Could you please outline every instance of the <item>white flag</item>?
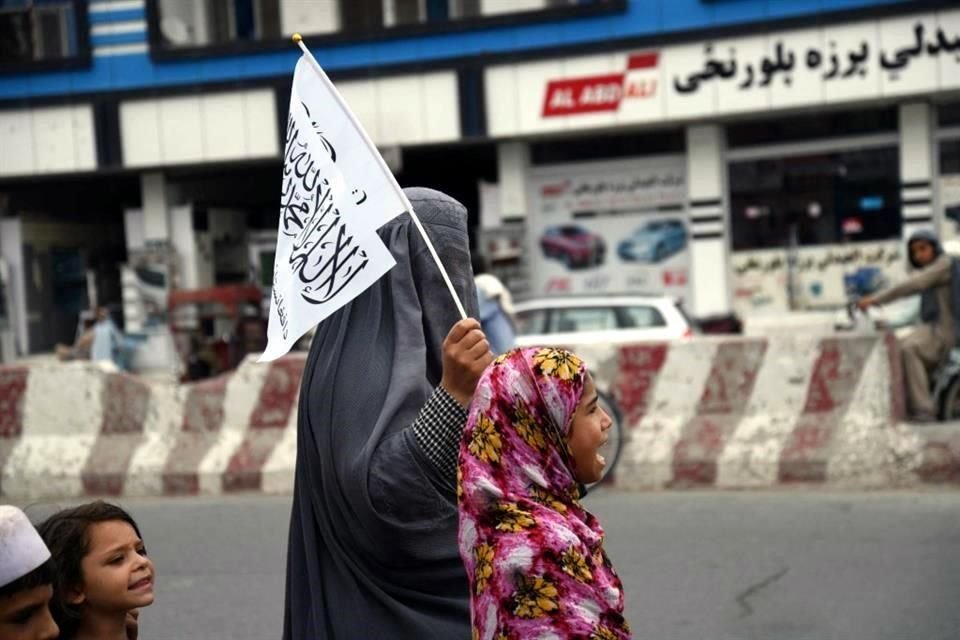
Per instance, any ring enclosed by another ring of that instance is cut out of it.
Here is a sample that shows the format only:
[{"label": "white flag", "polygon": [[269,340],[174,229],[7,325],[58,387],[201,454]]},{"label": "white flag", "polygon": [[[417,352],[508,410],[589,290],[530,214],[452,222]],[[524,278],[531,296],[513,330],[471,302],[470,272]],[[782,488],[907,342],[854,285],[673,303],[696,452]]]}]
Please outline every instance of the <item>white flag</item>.
[{"label": "white flag", "polygon": [[359,295],[395,265],[394,259],[375,230],[407,209],[398,184],[332,85],[302,56],[294,73],[284,153],[280,216],[268,329],[268,345],[259,362],[267,362],[286,354],[294,343],[314,326]]}]

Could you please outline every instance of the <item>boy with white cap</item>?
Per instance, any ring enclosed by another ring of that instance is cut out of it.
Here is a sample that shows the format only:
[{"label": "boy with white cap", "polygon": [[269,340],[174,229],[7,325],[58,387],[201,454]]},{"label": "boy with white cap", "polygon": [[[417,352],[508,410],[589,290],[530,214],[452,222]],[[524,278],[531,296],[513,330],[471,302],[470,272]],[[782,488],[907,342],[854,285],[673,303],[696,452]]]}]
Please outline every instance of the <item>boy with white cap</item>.
[{"label": "boy with white cap", "polygon": [[50,612],[49,603],[53,593],[52,584],[54,571],[49,550],[25,514],[18,507],[0,504],[0,638],[7,640],[52,640],[58,637],[59,629]]}]

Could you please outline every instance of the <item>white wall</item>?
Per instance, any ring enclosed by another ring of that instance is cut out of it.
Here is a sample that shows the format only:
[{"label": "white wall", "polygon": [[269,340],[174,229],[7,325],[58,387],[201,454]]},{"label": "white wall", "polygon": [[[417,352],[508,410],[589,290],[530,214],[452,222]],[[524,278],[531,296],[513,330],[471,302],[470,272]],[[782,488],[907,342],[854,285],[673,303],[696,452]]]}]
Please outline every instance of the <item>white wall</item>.
[{"label": "white wall", "polygon": [[278,156],[279,152],[278,120],[273,92],[268,89],[252,90],[155,99],[131,100],[120,104],[120,120],[124,163],[127,168]]},{"label": "white wall", "polygon": [[0,176],[63,173],[97,169],[92,109],[89,104],[67,106],[5,110],[0,111]]},{"label": "white wall", "polygon": [[337,83],[337,88],[374,143],[379,146],[390,145],[432,143],[458,140],[460,136],[459,101],[456,74],[451,72],[438,72]]}]

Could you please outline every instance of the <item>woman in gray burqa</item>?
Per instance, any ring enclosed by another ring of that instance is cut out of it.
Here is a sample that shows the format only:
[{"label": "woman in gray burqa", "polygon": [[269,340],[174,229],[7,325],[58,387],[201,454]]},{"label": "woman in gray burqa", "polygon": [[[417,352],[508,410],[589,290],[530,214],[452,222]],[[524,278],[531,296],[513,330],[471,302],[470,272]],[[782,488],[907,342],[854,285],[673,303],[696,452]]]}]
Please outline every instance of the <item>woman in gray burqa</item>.
[{"label": "woman in gray burqa", "polygon": [[398,264],[368,290],[319,325],[303,374],[298,417],[298,451],[289,539],[284,630],[285,640],[369,638],[470,638],[469,588],[457,545],[456,470],[458,445],[469,402],[481,373],[493,358],[476,318],[476,297],[470,263],[465,207],[443,193],[417,187],[405,191],[428,232],[471,318],[461,321],[440,274],[409,215],[401,215],[378,230]]}]

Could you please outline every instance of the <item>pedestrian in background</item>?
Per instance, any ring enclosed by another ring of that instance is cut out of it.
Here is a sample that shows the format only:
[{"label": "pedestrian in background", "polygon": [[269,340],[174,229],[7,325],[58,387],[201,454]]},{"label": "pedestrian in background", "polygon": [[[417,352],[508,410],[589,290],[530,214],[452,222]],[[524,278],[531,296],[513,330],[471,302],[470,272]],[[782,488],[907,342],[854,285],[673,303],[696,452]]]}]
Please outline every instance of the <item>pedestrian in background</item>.
[{"label": "pedestrian in background", "polygon": [[[409,216],[400,216],[383,225],[377,232],[398,263],[388,273],[318,326],[303,373],[298,420],[298,449],[289,537],[283,638],[290,640],[342,638],[408,639],[413,638],[470,638],[469,589],[457,548],[456,467],[458,445],[475,385],[492,356],[477,319],[461,320],[423,240]],[[433,190],[416,188],[405,190],[470,316],[476,316],[476,294],[471,270],[465,208],[450,197]]]},{"label": "pedestrian in background", "polygon": [[117,365],[119,352],[124,347],[124,337],[110,316],[109,310],[105,307],[99,307],[96,312],[96,321],[92,329],[93,335],[91,350],[91,360],[95,362],[100,361],[108,361]]},{"label": "pedestrian in background", "polygon": [[489,272],[486,260],[476,253],[472,258],[472,263],[478,297],[479,315],[483,330],[491,346],[492,352],[496,355],[504,353],[515,346],[516,326],[512,297],[508,289],[497,276]]},{"label": "pedestrian in background", "polygon": [[958,333],[957,324],[960,319],[960,266],[957,261],[944,253],[937,237],[930,231],[919,231],[911,236],[907,244],[910,263],[916,272],[905,280],[877,294],[861,298],[857,305],[863,310],[875,305],[882,305],[904,297],[919,294],[921,298],[920,316],[922,323],[900,342],[911,421],[922,423],[935,421],[936,415],[930,385],[929,374],[945,360],[955,345]]},{"label": "pedestrian in background", "polygon": [[39,525],[38,530],[49,548],[56,566],[52,612],[61,632],[61,640],[134,640],[138,634],[138,609],[153,603],[155,567],[148,557],[138,526],[131,516],[120,507],[101,501],[97,501],[56,512]]},{"label": "pedestrian in background", "polygon": [[606,461],[597,453],[607,439],[612,420],[598,404],[597,388],[581,359],[564,349],[516,349],[496,359],[478,384],[459,454],[460,551],[470,581],[473,638],[484,640],[504,638],[584,638],[610,640],[630,638],[630,631],[624,616],[623,586],[603,548],[604,533],[599,521],[580,504],[584,484],[599,481]]},{"label": "pedestrian in background", "polygon": [[52,640],[58,637],[59,630],[49,608],[53,592],[54,568],[50,552],[40,536],[24,513],[16,507],[4,504],[0,509],[0,637],[4,640]]}]

